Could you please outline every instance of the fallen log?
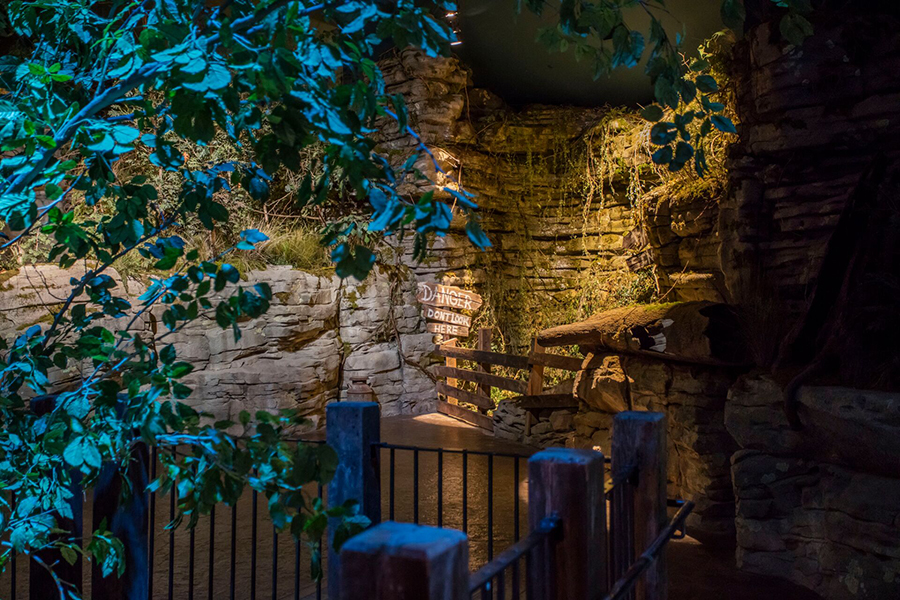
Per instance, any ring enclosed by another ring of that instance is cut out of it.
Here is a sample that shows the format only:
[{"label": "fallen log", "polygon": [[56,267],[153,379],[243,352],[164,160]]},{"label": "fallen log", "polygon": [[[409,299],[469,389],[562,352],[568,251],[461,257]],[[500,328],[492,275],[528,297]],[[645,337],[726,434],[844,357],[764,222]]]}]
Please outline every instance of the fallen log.
[{"label": "fallen log", "polygon": [[652,356],[664,359],[691,363],[732,366],[750,364],[739,320],[733,309],[726,304],[707,302],[683,302],[618,308],[601,313],[581,322],[547,329],[539,333],[538,342],[545,347],[577,344],[582,352],[614,352]]}]

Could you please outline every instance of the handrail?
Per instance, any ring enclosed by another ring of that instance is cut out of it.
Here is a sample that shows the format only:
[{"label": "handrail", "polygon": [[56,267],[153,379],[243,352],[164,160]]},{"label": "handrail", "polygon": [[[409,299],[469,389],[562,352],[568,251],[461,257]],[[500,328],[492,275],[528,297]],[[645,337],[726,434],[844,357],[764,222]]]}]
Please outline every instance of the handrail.
[{"label": "handrail", "polygon": [[469,589],[470,593],[480,590],[512,564],[538,545],[556,533],[561,527],[561,519],[554,517],[549,517],[542,520],[538,528],[532,531],[529,535],[505,550],[489,563],[470,576]]},{"label": "handrail", "polygon": [[677,537],[676,532],[683,529],[684,522],[695,506],[694,502],[686,501],[669,523],[660,533],[657,537],[629,568],[626,572],[613,586],[609,594],[603,600],[618,600],[624,597],[631,589],[643,572],[651,566],[656,559],[658,554],[670,539]]}]

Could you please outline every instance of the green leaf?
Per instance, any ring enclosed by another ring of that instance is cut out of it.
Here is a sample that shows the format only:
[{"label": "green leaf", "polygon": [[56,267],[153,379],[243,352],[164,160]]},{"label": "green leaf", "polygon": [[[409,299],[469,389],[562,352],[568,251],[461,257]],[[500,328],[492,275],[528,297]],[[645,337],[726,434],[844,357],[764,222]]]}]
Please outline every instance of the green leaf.
[{"label": "green leaf", "polygon": [[662,108],[657,105],[651,105],[641,110],[641,117],[646,120],[652,122],[656,122],[660,121],[663,117],[664,113]]},{"label": "green leaf", "polygon": [[715,78],[709,75],[701,75],[696,78],[695,84],[698,90],[703,93],[706,94],[717,92],[719,89],[718,83],[716,82]]},{"label": "green leaf", "polygon": [[709,119],[714,127],[719,130],[726,133],[737,133],[736,127],[730,119],[722,115],[714,115]]},{"label": "green leaf", "polygon": [[782,37],[791,44],[795,46],[801,46],[808,37],[812,36],[814,32],[812,24],[803,16],[794,12],[790,12],[781,19],[779,27]]}]

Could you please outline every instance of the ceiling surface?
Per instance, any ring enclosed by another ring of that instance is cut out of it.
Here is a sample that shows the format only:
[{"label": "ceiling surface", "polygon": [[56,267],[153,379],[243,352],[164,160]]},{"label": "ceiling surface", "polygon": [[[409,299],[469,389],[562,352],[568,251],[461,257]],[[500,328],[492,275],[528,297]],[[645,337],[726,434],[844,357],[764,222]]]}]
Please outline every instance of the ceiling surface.
[{"label": "ceiling surface", "polygon": [[[576,61],[573,52],[551,54],[536,38],[539,27],[554,26],[557,0],[548,0],[547,9],[542,17],[537,17],[525,9],[517,16],[515,9],[516,0],[458,0],[459,12],[458,23],[463,43],[455,48],[458,55],[473,71],[476,86],[489,89],[511,104],[543,103],[548,104],[569,104],[582,106],[631,105],[648,102],[652,98],[651,87],[641,65],[632,69],[622,69],[594,81],[591,60]],[[684,32],[684,48],[693,51],[705,39],[723,27],[719,14],[720,0],[667,0],[666,4],[669,14],[659,15],[673,40],[676,33]],[[626,23],[631,27],[645,33],[648,29],[649,18],[639,7],[627,13]]]}]

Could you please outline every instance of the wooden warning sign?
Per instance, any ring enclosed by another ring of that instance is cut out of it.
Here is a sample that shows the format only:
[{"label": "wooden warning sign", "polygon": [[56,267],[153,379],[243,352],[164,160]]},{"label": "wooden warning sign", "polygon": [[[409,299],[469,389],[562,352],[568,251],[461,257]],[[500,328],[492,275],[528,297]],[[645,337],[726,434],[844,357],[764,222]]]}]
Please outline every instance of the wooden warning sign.
[{"label": "wooden warning sign", "polygon": [[426,331],[431,333],[438,334],[448,337],[467,337],[469,334],[469,329],[468,327],[446,323],[434,322],[428,322],[426,325]]},{"label": "wooden warning sign", "polygon": [[442,307],[472,311],[478,310],[483,304],[482,298],[477,294],[457,287],[431,283],[418,283],[417,299],[421,304],[438,307]]},{"label": "wooden warning sign", "polygon": [[470,328],[472,320],[470,316],[443,309],[430,306],[425,306],[423,311],[426,319],[434,321],[439,321]]}]

